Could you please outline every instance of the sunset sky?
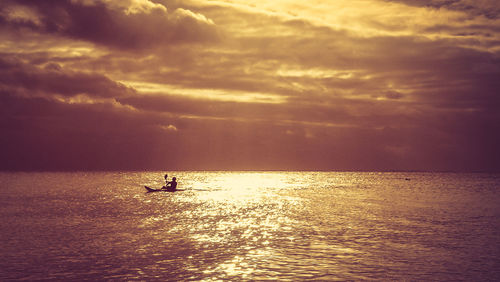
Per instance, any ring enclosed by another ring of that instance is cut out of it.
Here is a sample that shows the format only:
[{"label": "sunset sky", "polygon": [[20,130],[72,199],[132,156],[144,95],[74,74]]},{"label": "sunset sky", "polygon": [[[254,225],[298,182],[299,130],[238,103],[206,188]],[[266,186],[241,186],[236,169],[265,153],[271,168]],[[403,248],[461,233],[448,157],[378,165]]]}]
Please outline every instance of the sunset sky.
[{"label": "sunset sky", "polygon": [[273,1],[219,0],[150,1],[146,0],[1,0],[0,5],[0,157],[2,170],[220,170],[378,170],[500,171],[500,5],[497,0],[280,0]]}]

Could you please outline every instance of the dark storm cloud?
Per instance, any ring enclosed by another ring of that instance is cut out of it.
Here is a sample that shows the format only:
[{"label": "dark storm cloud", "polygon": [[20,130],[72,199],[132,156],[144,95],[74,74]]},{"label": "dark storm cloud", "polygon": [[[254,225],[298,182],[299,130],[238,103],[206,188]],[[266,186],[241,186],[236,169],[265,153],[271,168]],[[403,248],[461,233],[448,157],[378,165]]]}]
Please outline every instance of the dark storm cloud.
[{"label": "dark storm cloud", "polygon": [[[11,1],[7,0],[0,5],[0,23],[18,31],[27,29],[40,33],[53,34],[65,36],[123,49],[139,49],[156,47],[163,44],[171,44],[187,42],[205,42],[214,40],[217,36],[214,24],[208,19],[201,15],[180,8],[172,12],[168,11],[164,6],[147,1],[147,0],[135,2],[146,2],[149,6],[131,6],[127,9],[126,5],[130,1],[120,2],[52,0],[43,1],[29,0]],[[115,6],[119,3],[124,5]]]},{"label": "dark storm cloud", "polygon": [[391,2],[398,2],[403,3],[409,5],[424,7],[440,8],[444,8],[452,10],[461,11],[465,12],[474,16],[484,16],[491,19],[495,19],[500,18],[500,6],[498,5],[498,1],[494,0],[385,0]]},{"label": "dark storm cloud", "polygon": [[83,94],[92,97],[118,97],[134,92],[134,90],[112,80],[103,75],[95,73],[88,73],[69,70],[62,68],[59,64],[49,63],[40,66],[32,64],[28,64],[15,57],[9,56],[4,56],[4,58],[0,58],[0,89],[14,93],[31,96],[32,95],[44,95],[48,96],[53,95],[73,96]]}]

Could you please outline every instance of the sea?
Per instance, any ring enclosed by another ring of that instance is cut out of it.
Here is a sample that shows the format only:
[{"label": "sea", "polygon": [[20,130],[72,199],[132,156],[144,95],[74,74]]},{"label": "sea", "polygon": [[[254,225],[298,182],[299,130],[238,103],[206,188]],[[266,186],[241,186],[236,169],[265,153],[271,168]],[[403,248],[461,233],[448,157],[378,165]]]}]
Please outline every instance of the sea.
[{"label": "sea", "polygon": [[[306,280],[347,281],[379,280],[414,281],[500,281],[500,174],[469,173],[371,172],[196,171],[148,171],[144,172],[0,172],[0,281],[38,280],[59,281],[198,281],[227,280],[234,281],[267,280],[302,281]],[[177,178],[180,191],[147,193],[144,185],[159,188],[164,185],[164,173]]]}]

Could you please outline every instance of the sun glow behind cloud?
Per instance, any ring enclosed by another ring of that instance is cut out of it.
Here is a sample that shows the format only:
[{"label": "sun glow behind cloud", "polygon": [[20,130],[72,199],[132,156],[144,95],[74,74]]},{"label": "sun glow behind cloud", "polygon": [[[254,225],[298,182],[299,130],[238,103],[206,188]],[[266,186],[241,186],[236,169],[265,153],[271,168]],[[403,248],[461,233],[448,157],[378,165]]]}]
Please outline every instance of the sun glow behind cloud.
[{"label": "sun glow behind cloud", "polygon": [[345,29],[362,36],[370,36],[391,35],[395,36],[412,35],[417,31],[426,27],[443,24],[464,19],[465,14],[455,11],[430,9],[426,7],[416,7],[409,9],[406,5],[398,3],[389,3],[385,1],[363,0],[349,0],[327,1],[317,0],[313,1],[299,0],[263,1],[242,1],[203,1],[198,4],[203,5],[216,5],[233,7],[247,12],[280,18],[287,21],[294,20],[301,20],[319,26],[324,26],[335,29]]},{"label": "sun glow behind cloud", "polygon": [[281,95],[266,94],[262,93],[238,91],[233,91],[221,89],[188,88],[180,86],[165,84],[142,82],[120,81],[120,82],[137,90],[138,92],[148,94],[148,93],[157,94],[173,95],[184,96],[193,98],[223,101],[244,102],[277,104],[286,102],[286,97]]},{"label": "sun glow behind cloud", "polygon": [[[500,19],[496,18],[492,19],[481,16],[472,17],[464,10],[437,8],[425,5],[408,7],[403,1],[352,0],[324,1],[320,0],[310,1],[301,0],[257,1],[234,0],[227,1],[215,0],[213,1],[191,1],[196,5],[229,7],[252,14],[263,15],[280,19],[282,21],[302,21],[320,27],[324,27],[336,30],[343,30],[360,37],[401,36],[417,36],[428,40],[451,39],[460,40],[460,44],[469,48],[479,48],[498,52],[498,45],[488,46],[490,42],[499,41],[499,31],[493,28],[487,31],[482,28],[500,24]],[[286,33],[286,30],[277,30],[273,28],[267,28],[268,32],[262,29],[248,28],[242,31],[239,24],[234,27],[243,33],[250,31],[254,34],[267,35],[271,36]],[[478,4],[482,9],[491,10],[491,4]],[[478,46],[469,40],[473,39],[484,43]],[[298,34],[291,32],[289,33],[298,36],[308,36],[305,34]],[[472,4],[467,8],[472,9],[476,4]]]}]

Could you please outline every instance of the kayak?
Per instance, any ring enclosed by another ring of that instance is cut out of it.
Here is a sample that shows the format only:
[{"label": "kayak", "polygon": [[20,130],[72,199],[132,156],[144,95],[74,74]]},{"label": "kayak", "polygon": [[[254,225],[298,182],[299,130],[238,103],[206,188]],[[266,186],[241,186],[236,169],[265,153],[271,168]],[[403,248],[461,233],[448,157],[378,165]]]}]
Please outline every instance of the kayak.
[{"label": "kayak", "polygon": [[147,186],[143,186],[146,188],[147,192],[171,192],[182,191],[184,190],[174,189],[176,190],[170,189],[154,189]]}]

